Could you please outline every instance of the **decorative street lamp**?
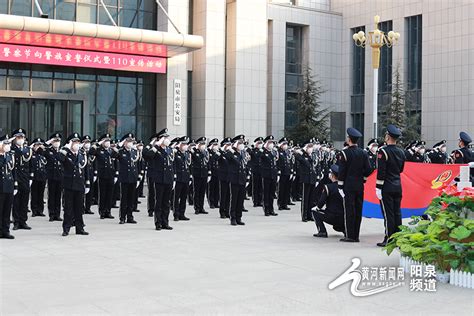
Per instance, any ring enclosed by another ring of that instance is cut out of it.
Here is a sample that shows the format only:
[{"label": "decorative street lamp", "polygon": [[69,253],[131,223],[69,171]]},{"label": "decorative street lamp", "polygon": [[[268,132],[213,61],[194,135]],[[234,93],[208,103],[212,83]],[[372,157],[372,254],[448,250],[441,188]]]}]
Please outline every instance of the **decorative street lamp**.
[{"label": "decorative street lamp", "polygon": [[399,32],[389,31],[386,36],[383,31],[379,31],[378,25],[380,21],[380,18],[377,14],[374,18],[375,26],[375,30],[369,32],[368,39],[362,30],[352,36],[356,46],[365,48],[368,43],[372,49],[372,64],[374,71],[373,105],[373,116],[374,138],[377,138],[378,130],[377,131],[378,102],[378,70],[380,62],[380,48],[385,45],[390,48],[397,42],[400,36]]}]

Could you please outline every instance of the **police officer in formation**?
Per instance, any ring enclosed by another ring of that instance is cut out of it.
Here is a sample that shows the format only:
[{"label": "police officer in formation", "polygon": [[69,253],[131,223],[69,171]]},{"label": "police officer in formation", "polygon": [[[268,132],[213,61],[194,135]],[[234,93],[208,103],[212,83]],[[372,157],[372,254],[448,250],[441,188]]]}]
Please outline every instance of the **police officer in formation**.
[{"label": "police officer in formation", "polygon": [[137,163],[139,159],[138,151],[134,148],[135,138],[131,132],[122,137],[120,149],[114,148],[111,156],[118,161],[118,175],[120,186],[121,195],[120,202],[119,224],[123,224],[127,223],[132,224],[138,223],[134,220],[133,213],[135,208],[136,192],[141,180],[141,176],[139,172]]},{"label": "police officer in formation", "polygon": [[63,163],[64,173],[63,183],[64,193],[64,212],[63,231],[62,236],[68,236],[71,227],[75,225],[75,231],[77,235],[89,235],[84,229],[83,213],[84,209],[84,194],[88,194],[90,187],[90,182],[87,175],[87,158],[80,150],[81,137],[76,133],[72,133],[66,140],[66,145],[60,151],[59,160]]},{"label": "police officer in formation", "polygon": [[47,177],[48,197],[47,201],[49,220],[50,222],[63,220],[60,216],[61,208],[61,201],[63,186],[62,188],[63,174],[63,166],[59,158],[59,153],[62,135],[59,133],[55,133],[51,135],[46,143],[45,153],[44,155],[47,161],[46,165]]},{"label": "police officer in formation", "polygon": [[94,197],[97,193],[100,219],[113,218],[111,210],[119,193],[120,200],[119,223],[136,223],[132,213],[137,210],[145,179],[147,184],[148,213],[154,218],[155,230],[170,230],[169,213],[172,207],[174,221],[187,221],[186,212],[187,202],[193,202],[196,214],[208,214],[204,209],[204,198],[207,193],[210,208],[218,208],[221,219],[229,219],[232,226],[244,225],[241,214],[245,211],[244,200],[251,194],[254,206],[263,206],[264,216],[276,216],[273,199],[277,198],[278,210],[285,210],[301,197],[301,218],[303,222],[314,221],[318,232],[314,237],[328,237],[324,222],[344,234],[343,242],[358,242],[362,215],[362,205],[365,180],[374,169],[378,169],[376,194],[383,210],[385,229],[385,240],[377,245],[383,246],[401,223],[400,204],[402,196],[400,178],[405,160],[438,163],[468,163],[474,160],[473,154],[467,146],[473,141],[467,133],[460,132],[459,149],[448,156],[446,152],[446,140],[438,143],[426,153],[424,141],[413,142],[404,150],[396,145],[402,133],[394,125],[388,125],[384,146],[379,147],[376,139],[370,140],[364,151],[356,145],[362,134],[352,127],[347,130],[347,141],[343,149],[338,152],[330,143],[312,138],[301,144],[296,144],[284,137],[277,142],[272,135],[256,138],[250,147],[244,135],[209,141],[203,136],[195,141],[186,136],[178,137],[171,142],[166,128],[150,137],[150,142],[146,147],[131,133],[127,133],[113,145],[111,134],[104,134],[94,141],[87,135],[71,134],[61,148],[62,137],[58,132],[51,135],[46,142],[39,138],[32,140],[30,146],[26,143],[26,131],[21,128],[13,131],[12,136],[0,136],[0,229],[0,237],[12,239],[9,230],[11,213],[14,221],[13,229],[31,229],[27,224],[28,202],[31,194],[32,216],[44,216],[43,203],[46,185],[50,221],[61,221],[61,196],[64,195],[63,235],[68,236],[71,227],[75,225],[77,234],[86,235],[82,214],[93,214],[91,207],[94,203]]},{"label": "police officer in formation", "polygon": [[289,206],[291,202],[290,199],[290,179],[292,172],[293,157],[288,147],[288,140],[285,136],[279,140],[278,145],[278,157],[277,164],[280,176],[278,183],[278,210],[290,210]]},{"label": "police officer in formation", "polygon": [[349,146],[340,153],[338,157],[339,174],[338,175],[338,188],[344,202],[345,237],[339,241],[348,242],[359,242],[360,227],[362,219],[362,212],[364,189],[364,184],[367,177],[371,174],[373,170],[370,165],[367,153],[362,149],[357,146],[357,142],[362,135],[356,128],[347,128],[347,142]]},{"label": "police officer in formation", "polygon": [[193,185],[194,190],[194,204],[195,214],[209,214],[204,208],[204,204],[205,194],[207,186],[209,173],[208,167],[209,157],[209,153],[206,147],[206,137],[201,137],[196,140],[196,148],[192,149],[191,152],[192,161],[191,165]]},{"label": "police officer in formation", "polygon": [[15,160],[14,155],[11,151],[11,143],[13,139],[8,135],[0,136],[0,238],[9,239],[14,239],[14,236],[10,234],[10,219],[14,196],[17,192],[17,188],[14,177]]},{"label": "police officer in formation", "polygon": [[47,173],[46,168],[47,160],[43,154],[44,150],[44,142],[41,138],[37,138],[32,141],[32,145],[33,155],[31,159],[31,164],[33,176],[32,180],[31,191],[31,207],[32,217],[40,216],[43,217],[45,216],[44,211],[44,194],[46,185],[47,177]]},{"label": "police officer in formation", "polygon": [[395,125],[388,125],[385,137],[385,141],[386,145],[381,147],[378,152],[377,161],[376,195],[379,200],[384,218],[385,230],[385,236],[383,242],[376,244],[382,247],[386,245],[388,238],[394,233],[398,231],[402,221],[400,208],[402,196],[401,176],[400,175],[403,171],[406,158],[402,149],[395,144],[402,134],[400,130]]}]

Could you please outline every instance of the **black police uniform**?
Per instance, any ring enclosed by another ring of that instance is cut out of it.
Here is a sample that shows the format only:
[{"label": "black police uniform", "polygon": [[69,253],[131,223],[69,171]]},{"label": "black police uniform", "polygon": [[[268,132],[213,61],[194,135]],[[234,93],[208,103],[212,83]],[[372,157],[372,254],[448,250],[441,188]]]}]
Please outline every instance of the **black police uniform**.
[{"label": "black police uniform", "polygon": [[332,183],[324,185],[319,201],[317,202],[316,209],[312,211],[313,218],[316,226],[318,230],[319,236],[317,237],[322,237],[327,236],[327,231],[324,222],[325,222],[333,226],[333,229],[336,231],[345,233],[344,216],[343,204],[343,200],[341,196],[338,191],[338,186],[337,182],[332,182]]},{"label": "black police uniform", "polygon": [[[90,191],[85,196],[85,201],[84,214],[95,214],[91,211],[91,207],[93,204],[94,197],[96,193],[97,187],[96,183],[97,181],[97,176],[96,157],[89,154],[89,150],[87,150],[82,146],[81,152],[87,159],[87,164],[86,166],[87,170],[86,174],[87,176],[86,181],[89,181],[90,185]],[[86,135],[82,137],[82,141],[91,141],[90,136]]]},{"label": "black police uniform", "polygon": [[[377,163],[377,173],[376,188],[381,189],[382,197],[380,202],[384,218],[385,232],[384,244],[392,234],[399,231],[399,227],[402,223],[401,211],[400,208],[402,196],[401,174],[404,170],[405,158],[404,151],[399,147],[395,145],[386,145],[379,148]],[[389,125],[387,129],[388,133],[394,137],[398,138],[401,134],[395,126]]]},{"label": "black police uniform", "polygon": [[[59,148],[55,148],[53,145],[49,147],[45,148],[44,156],[46,157],[47,162],[46,166],[47,176],[48,198],[48,213],[50,221],[61,221],[60,213],[61,209],[61,199],[63,188],[62,189],[63,173],[63,167],[61,162],[59,159]],[[54,133],[50,138],[50,141],[54,139],[60,140],[62,136],[58,133]]]},{"label": "black police uniform", "polygon": [[[224,154],[228,162],[228,176],[230,184],[230,213],[231,225],[245,225],[242,221],[242,212],[244,207],[245,191],[246,179],[247,181],[246,168],[247,160],[245,156],[245,151],[240,152],[235,147],[232,151],[228,151]],[[243,142],[245,138],[242,134],[233,139],[233,143],[239,141]]]},{"label": "black police uniform", "polygon": [[[276,188],[277,180],[279,172],[277,165],[278,157],[278,152],[275,150],[269,150],[265,147],[260,157],[260,166],[261,174],[263,181],[263,208],[265,216],[273,216],[277,215],[274,211],[274,199]],[[273,136],[267,136],[264,141],[273,141]]]},{"label": "black police uniform", "polygon": [[[137,150],[133,149],[122,148],[112,152],[112,156],[118,161],[118,168],[119,174],[118,179],[120,183],[120,190],[121,194],[120,203],[120,212],[119,219],[122,224],[126,221],[129,223],[136,223],[133,216],[133,212],[135,205],[137,184],[139,180],[138,167],[137,168],[138,155]],[[133,138],[133,134],[127,134],[125,138]]]},{"label": "black police uniform", "polygon": [[13,229],[30,229],[26,222],[28,218],[27,214],[28,212],[28,207],[30,196],[30,182],[32,179],[31,159],[33,154],[31,148],[27,146],[20,147],[15,144],[12,144],[11,148],[15,156],[15,165],[14,174],[15,180],[18,184],[18,193],[14,196],[13,205],[13,212],[12,212],[14,223]]},{"label": "black police uniform", "polygon": [[[364,191],[364,184],[367,178],[373,171],[370,165],[367,153],[356,145],[352,145],[343,150],[339,156],[339,167],[338,188],[344,191],[344,212],[346,237],[341,241],[357,242],[359,239],[360,228],[362,217],[362,211]],[[347,131],[348,135],[356,139],[362,137],[362,134],[354,128],[349,128]]]},{"label": "black police uniform", "polygon": [[[208,172],[209,152],[206,150],[201,151],[197,147],[191,151],[192,163],[191,163],[194,192],[194,208],[196,214],[208,214],[204,209],[204,200],[208,177]],[[196,140],[196,143],[205,142],[207,138],[203,137]]]},{"label": "black police uniform", "polygon": [[[89,187],[90,183],[85,179],[87,178],[86,171],[87,159],[79,150],[76,154],[70,148],[63,147],[60,151],[60,155],[58,158],[62,161],[64,169],[64,178],[63,182],[64,194],[64,210],[63,235],[67,235],[71,227],[75,225],[76,234],[89,234],[84,231],[83,211],[84,203],[84,195],[85,189]],[[68,137],[68,141],[73,140],[81,141],[78,134],[74,134]]]},{"label": "black police uniform", "polygon": [[[472,138],[465,132],[461,132],[460,134],[460,138],[459,139],[464,143],[464,147],[461,148],[456,150],[453,155],[454,157],[454,163],[459,164],[467,164],[474,161],[474,156],[473,152],[469,149],[468,145],[472,142]],[[470,168],[470,181],[474,183],[474,168]]]},{"label": "black police uniform", "polygon": [[[116,171],[114,161],[112,158],[112,149],[103,147],[102,145],[97,146],[95,145],[90,148],[89,154],[96,157],[99,192],[99,213],[101,219],[108,218],[114,218],[111,214],[111,209],[114,202],[114,180],[118,175]],[[99,140],[99,142],[110,138],[110,134],[104,134]]]},{"label": "black police uniform", "polygon": [[436,143],[433,147],[433,148],[427,155],[428,158],[430,163],[441,164],[446,164],[449,162],[449,158],[446,152],[442,152],[441,149],[442,146],[445,146],[446,142],[444,139],[443,141]]},{"label": "black police uniform", "polygon": [[[15,165],[14,158],[14,154],[11,152],[7,152],[9,153],[0,154],[0,238],[7,238],[11,239],[15,238],[10,234],[10,218],[14,196],[15,182],[13,174]],[[7,143],[9,136],[7,135],[2,136],[4,137],[0,137],[0,141]]]},{"label": "black police uniform", "polygon": [[145,172],[145,176],[147,180],[147,208],[149,217],[153,217],[154,210],[156,202],[155,197],[155,192],[154,183],[149,174],[153,174],[154,172],[153,168],[154,164],[150,161],[148,160],[146,155],[144,154],[146,150],[147,151],[151,150],[152,146],[149,144],[143,149],[142,156],[143,156]]},{"label": "black police uniform", "polygon": [[[33,155],[31,159],[31,162],[33,174],[33,179],[31,187],[31,206],[32,216],[44,216],[44,193],[47,179],[47,175],[46,166],[47,162],[46,158],[43,154],[43,150],[40,146],[36,151],[33,151]],[[40,139],[36,139],[35,142],[42,144],[45,143]]]},{"label": "black police uniform", "polygon": [[[229,170],[229,162],[225,154],[227,152],[222,149],[217,154],[219,158],[218,161],[218,167],[217,171],[220,185],[219,189],[220,193],[219,202],[219,208],[220,218],[230,218],[230,208],[229,210],[230,202],[230,193]],[[227,144],[230,144],[231,140],[230,138],[224,138],[221,143],[221,147]]]},{"label": "black police uniform", "polygon": [[[190,174],[191,154],[187,151],[180,151],[179,148],[175,155],[173,163],[176,176],[175,180],[174,197],[173,201],[174,205],[174,220],[189,220],[185,215],[187,199],[188,190],[189,188]],[[185,143],[188,141],[187,137],[182,137],[184,138],[180,138],[180,142]]]},{"label": "black police uniform", "polygon": [[[148,160],[150,165],[149,172],[149,176],[154,183],[155,193],[155,199],[156,201],[154,211],[155,230],[168,229],[172,229],[169,225],[170,197],[174,179],[173,166],[174,152],[168,147],[155,146],[150,148],[145,148],[143,152],[144,157]],[[167,136],[167,129],[165,129],[157,134],[156,139]]]},{"label": "black police uniform", "polygon": [[[261,160],[260,162],[260,157],[264,149],[260,149],[256,147],[250,151],[250,157],[251,157],[249,162],[251,171],[252,191],[252,198],[254,207],[263,206],[263,197],[262,180],[260,166]],[[263,138],[259,137],[259,138],[255,139],[255,142],[263,141]]]},{"label": "black police uniform", "polygon": [[314,199],[315,195],[316,185],[318,181],[318,170],[317,161],[314,161],[312,155],[309,155],[305,150],[302,154],[296,153],[295,156],[296,160],[298,163],[299,181],[303,187],[301,207],[301,217],[303,222],[308,222],[306,221],[312,220],[311,215],[311,209],[314,204]]},{"label": "black police uniform", "polygon": [[[209,154],[210,154],[208,166],[209,166],[210,180],[208,184],[208,191],[207,193],[209,205],[211,209],[218,208],[219,206],[219,182],[217,170],[218,166],[218,162],[219,156],[216,151],[210,149]],[[210,146],[217,144],[218,140],[214,139],[210,141],[209,147]]]},{"label": "black police uniform", "polygon": [[[289,210],[288,206],[290,202],[290,182],[292,159],[291,155],[289,150],[284,150],[279,147],[278,152],[279,157],[277,163],[280,174],[280,177],[278,185],[279,192],[278,193],[278,206],[280,210]],[[280,144],[282,141],[280,139]],[[286,139],[282,140],[285,141]]]}]

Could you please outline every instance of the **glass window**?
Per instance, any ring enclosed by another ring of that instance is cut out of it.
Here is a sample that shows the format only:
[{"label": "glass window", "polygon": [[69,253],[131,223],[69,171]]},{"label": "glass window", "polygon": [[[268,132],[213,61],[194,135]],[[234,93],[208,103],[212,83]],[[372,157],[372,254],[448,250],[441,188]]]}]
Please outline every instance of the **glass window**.
[{"label": "glass window", "polygon": [[115,129],[117,125],[116,116],[110,115],[96,115],[96,126],[97,134],[95,135],[102,135],[106,133],[108,133],[112,135],[112,136],[116,135],[115,133]]},{"label": "glass window", "polygon": [[137,5],[139,2],[141,6],[143,3],[148,1],[138,0],[121,0],[120,2],[120,6],[125,9],[132,9],[136,10],[137,9]]},{"label": "glass window", "polygon": [[95,137],[99,135],[96,134],[96,128],[95,115],[89,115],[89,132],[88,132],[92,139],[97,138]]},{"label": "glass window", "polygon": [[155,131],[155,117],[145,116],[138,116],[137,119],[137,136],[136,134],[137,139],[141,139],[142,141],[146,141]]},{"label": "glass window", "polygon": [[297,112],[298,104],[297,97],[297,93],[286,93],[285,112],[285,128],[293,128],[298,123]]},{"label": "glass window", "polygon": [[[54,17],[54,0],[38,0],[40,5],[43,12],[43,13],[48,14],[49,19]],[[36,6],[33,6],[33,12],[35,17],[39,17],[40,15],[38,10],[37,10]]]},{"label": "glass window", "polygon": [[89,105],[89,110],[91,114],[95,113],[96,111],[96,102],[95,98],[96,94],[96,82],[86,81],[78,81],[80,80],[76,81],[76,94],[84,95],[88,97]]},{"label": "glass window", "polygon": [[331,112],[330,117],[330,122],[331,130],[330,128],[331,140],[334,141],[343,141],[345,140],[346,132],[346,128],[345,124],[346,120],[346,112]]},{"label": "glass window", "polygon": [[138,28],[145,29],[149,29],[151,30],[156,29],[156,22],[155,24],[156,17],[154,12],[143,11],[139,11],[138,14]]},{"label": "glass window", "polygon": [[[380,56],[379,79],[379,93],[390,92],[391,94],[392,80],[392,49],[386,46],[382,46]],[[392,21],[386,21],[379,24],[379,29],[386,34],[392,29]]]},{"label": "glass window", "polygon": [[61,20],[75,21],[75,7],[76,6],[75,1],[67,0],[57,0],[56,9],[56,19]]},{"label": "glass window", "polygon": [[298,107],[297,98],[297,91],[303,86],[302,73],[302,64],[303,60],[302,55],[302,32],[303,28],[301,26],[291,25],[287,25],[286,32],[286,59],[285,63],[286,65],[285,88],[286,95],[285,106],[285,127],[286,129],[294,127],[297,124],[298,120],[296,111]]},{"label": "glass window", "polygon": [[74,81],[72,80],[55,79],[54,82],[54,92],[61,93],[74,93]]},{"label": "glass window", "polygon": [[0,0],[0,13],[3,14],[8,14],[8,0]]},{"label": "glass window", "polygon": [[[365,49],[361,47],[357,47],[353,41],[352,50],[353,48],[352,61],[352,79],[353,83],[352,94],[364,94],[365,84]],[[360,31],[365,31],[365,27],[360,27],[351,29],[351,39],[352,35]]]},{"label": "glass window", "polygon": [[107,114],[116,113],[116,83],[98,82],[97,85],[97,113],[103,114]]},{"label": "glass window", "polygon": [[31,9],[32,11],[32,1],[30,0],[10,0],[10,14],[14,15],[27,16],[31,16],[32,14]]},{"label": "glass window", "polygon": [[137,114],[140,115],[154,115],[154,113],[156,101],[154,100],[155,96],[155,90],[152,86],[146,85],[138,85],[137,98]]},{"label": "glass window", "polygon": [[50,78],[37,78],[33,77],[31,83],[31,90],[33,91],[52,92],[52,86],[53,80]]},{"label": "glass window", "polygon": [[119,12],[119,25],[122,26],[126,27],[137,28],[138,26],[138,12],[137,10],[133,10],[121,9]]},{"label": "glass window", "polygon": [[[109,25],[113,25],[113,24],[109,18],[103,6],[99,6],[99,24]],[[114,7],[107,5],[107,8],[115,23],[117,23],[118,19],[117,20],[118,15],[118,11],[116,7]]]},{"label": "glass window", "polygon": [[419,15],[406,18],[406,24],[407,34],[406,38],[407,56],[406,62],[407,74],[407,86],[409,90],[421,89],[421,78],[422,50],[422,15]]},{"label": "glass window", "polygon": [[136,117],[134,116],[118,116],[117,121],[117,138],[121,137],[125,134],[129,132],[135,132],[136,130]]},{"label": "glass window", "polygon": [[291,26],[287,26],[286,45],[286,73],[296,73],[298,74],[302,72],[301,66],[302,62],[302,27],[298,26],[293,26],[289,25]]},{"label": "glass window", "polygon": [[137,92],[136,84],[129,84],[119,83],[117,92],[118,96],[117,95],[118,103],[118,114],[135,115],[137,104],[136,100]]},{"label": "glass window", "polygon": [[8,90],[23,91],[29,91],[29,78],[23,77],[15,77],[12,76],[8,77]]}]

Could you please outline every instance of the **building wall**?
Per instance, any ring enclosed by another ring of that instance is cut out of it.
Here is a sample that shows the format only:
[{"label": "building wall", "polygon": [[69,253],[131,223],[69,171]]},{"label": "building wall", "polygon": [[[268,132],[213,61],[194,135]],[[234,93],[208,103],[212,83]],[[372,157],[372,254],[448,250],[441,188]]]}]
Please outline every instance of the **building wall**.
[{"label": "building wall", "polygon": [[[426,140],[428,147],[443,139],[448,140],[448,148],[456,148],[459,131],[464,130],[473,135],[474,106],[474,2],[467,0],[446,1],[442,0],[401,0],[395,1],[355,0],[331,0],[331,10],[343,13],[343,57],[342,61],[343,73],[343,103],[350,106],[351,68],[351,39],[350,28],[366,25],[366,31],[373,29],[373,15],[381,15],[381,21],[393,20],[393,29],[401,33],[400,42],[393,48],[393,66],[400,62],[402,77],[406,70],[405,41],[407,36],[405,28],[405,17],[421,14],[423,22],[422,47],[422,139]],[[365,134],[372,135],[373,74],[370,49],[366,49]],[[348,125],[350,120],[348,115]]]},{"label": "building wall", "polygon": [[254,0],[250,1],[240,0],[233,1],[227,1],[227,41],[226,90],[225,136],[233,136],[239,134],[244,134],[251,139],[266,134],[267,72],[267,0]]},{"label": "building wall", "polygon": [[193,33],[204,37],[205,44],[203,48],[193,53],[191,57],[193,62],[193,84],[192,89],[193,93],[192,100],[192,131],[189,131],[193,137],[205,136],[211,138],[216,137],[220,139],[223,137],[224,127],[224,89],[225,61],[225,26],[226,4],[224,0],[199,0],[194,2]]},{"label": "building wall", "polygon": [[[162,75],[157,75],[157,98],[156,121],[156,126],[157,132],[166,127],[172,136],[187,135],[186,124],[186,118],[188,114],[186,110],[187,98],[187,81],[188,59],[191,54],[184,54],[168,59],[167,69],[167,73]],[[189,17],[189,9],[188,0],[160,0],[167,11],[172,20],[181,32],[187,33]],[[181,105],[183,110],[182,115],[182,121],[181,125],[173,125],[173,115],[174,105],[173,98],[174,80],[177,79],[182,80],[183,88],[181,89],[182,95]],[[177,32],[164,14],[162,10],[158,7],[158,23],[157,27],[159,31]]]},{"label": "building wall", "polygon": [[284,136],[285,120],[285,67],[286,27],[287,23],[305,26],[303,41],[304,49],[303,59],[307,61],[313,72],[315,79],[320,80],[322,86],[325,91],[321,99],[322,104],[332,111],[345,111],[342,102],[341,92],[342,82],[342,70],[341,66],[342,58],[342,32],[341,28],[342,16],[337,13],[330,13],[304,7],[289,6],[272,3],[268,5],[268,18],[270,22],[272,33],[269,42],[269,53],[271,66],[268,70],[267,125],[267,131],[278,137]]}]

